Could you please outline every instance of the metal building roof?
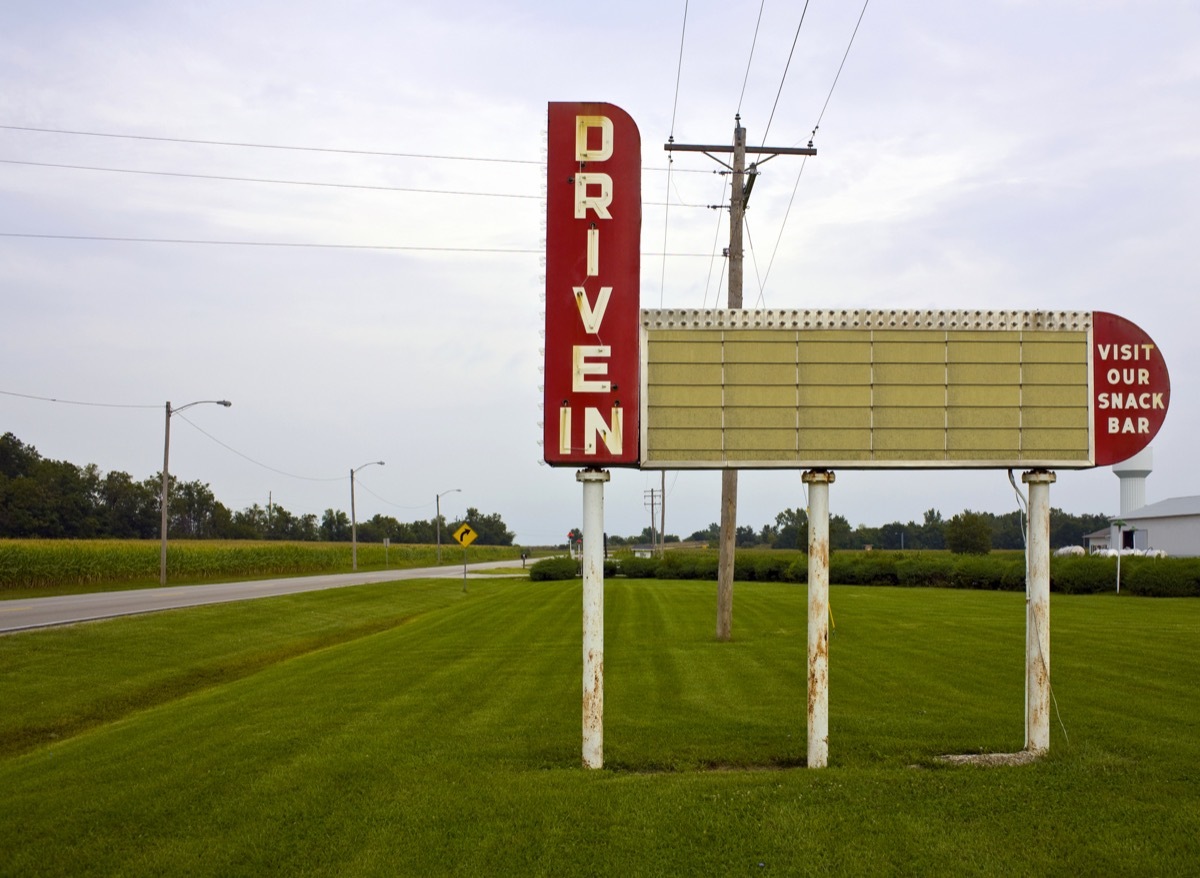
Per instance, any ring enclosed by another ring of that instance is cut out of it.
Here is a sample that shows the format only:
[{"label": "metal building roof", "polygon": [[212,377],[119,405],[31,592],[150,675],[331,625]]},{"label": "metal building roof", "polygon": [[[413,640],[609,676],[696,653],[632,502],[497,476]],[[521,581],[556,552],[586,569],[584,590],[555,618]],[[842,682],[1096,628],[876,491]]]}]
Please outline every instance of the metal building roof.
[{"label": "metal building roof", "polygon": [[1200,516],[1200,495],[1195,495],[1169,499],[1146,505],[1123,516],[1124,520],[1136,520],[1154,518],[1195,516]]}]

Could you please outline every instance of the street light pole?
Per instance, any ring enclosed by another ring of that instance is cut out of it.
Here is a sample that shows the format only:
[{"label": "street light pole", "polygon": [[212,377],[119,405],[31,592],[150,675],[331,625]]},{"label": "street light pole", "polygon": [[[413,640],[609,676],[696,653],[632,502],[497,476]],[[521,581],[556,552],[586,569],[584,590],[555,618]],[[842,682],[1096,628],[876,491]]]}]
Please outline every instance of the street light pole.
[{"label": "street light pole", "polygon": [[437,495],[436,500],[436,522],[437,544],[437,564],[440,565],[441,561],[440,523],[441,516],[440,513],[440,497],[450,493],[461,492],[461,489],[450,489]]},{"label": "street light pole", "polygon": [[160,502],[161,522],[160,526],[161,536],[160,559],[160,585],[165,585],[167,580],[167,551],[169,511],[168,507],[169,495],[169,452],[171,415],[196,405],[205,404],[216,404],[228,408],[233,404],[227,400],[199,400],[174,409],[168,400],[165,405],[165,425],[164,456]]},{"label": "street light pole", "polygon": [[366,463],[350,470],[351,499],[352,521],[352,570],[357,572],[357,549],[356,526],[355,495],[355,473],[363,468],[372,465],[384,465],[384,461],[380,460]]}]

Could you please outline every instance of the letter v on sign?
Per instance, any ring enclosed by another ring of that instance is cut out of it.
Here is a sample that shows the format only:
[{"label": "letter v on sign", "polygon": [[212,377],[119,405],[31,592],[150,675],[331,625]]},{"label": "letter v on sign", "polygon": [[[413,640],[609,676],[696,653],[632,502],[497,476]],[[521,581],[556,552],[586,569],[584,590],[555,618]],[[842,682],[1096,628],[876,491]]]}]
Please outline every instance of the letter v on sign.
[{"label": "letter v on sign", "polygon": [[595,306],[591,304],[583,287],[577,286],[573,288],[583,325],[587,334],[598,335],[610,297],[612,291],[612,287],[600,287]]}]

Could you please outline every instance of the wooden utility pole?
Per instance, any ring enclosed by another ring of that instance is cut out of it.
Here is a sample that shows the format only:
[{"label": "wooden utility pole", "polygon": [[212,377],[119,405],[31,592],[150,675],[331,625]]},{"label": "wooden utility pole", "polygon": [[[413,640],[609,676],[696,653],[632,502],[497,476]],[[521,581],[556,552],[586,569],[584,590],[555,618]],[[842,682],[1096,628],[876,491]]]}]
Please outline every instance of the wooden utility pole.
[{"label": "wooden utility pole", "polygon": [[[744,214],[757,174],[758,161],[751,164],[747,183],[746,154],[766,156],[765,161],[778,155],[817,155],[814,147],[746,147],[746,133],[737,115],[732,146],[703,145],[666,143],[665,150],[702,152],[728,168],[731,174],[729,263],[728,274],[728,309],[737,310],[743,308],[743,240]],[[720,525],[718,581],[718,598],[716,636],[720,642],[732,639],[732,611],[736,524],[738,470],[726,467],[722,472],[722,491]],[[718,158],[713,153],[732,154],[732,165]]]},{"label": "wooden utility pole", "polygon": [[665,499],[666,495],[665,488],[665,469],[661,474],[660,503],[659,509],[660,519],[660,525],[659,529],[660,537],[660,557],[665,553]]}]

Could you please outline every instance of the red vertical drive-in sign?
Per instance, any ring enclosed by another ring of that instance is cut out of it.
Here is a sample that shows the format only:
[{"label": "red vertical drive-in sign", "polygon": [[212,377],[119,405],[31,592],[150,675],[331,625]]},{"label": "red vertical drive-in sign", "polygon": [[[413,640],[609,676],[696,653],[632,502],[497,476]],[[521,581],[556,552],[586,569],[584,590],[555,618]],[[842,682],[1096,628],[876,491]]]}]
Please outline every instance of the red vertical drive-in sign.
[{"label": "red vertical drive-in sign", "polygon": [[640,134],[629,115],[609,103],[549,103],[548,120],[544,458],[550,465],[637,466],[639,462],[639,348],[641,189]]},{"label": "red vertical drive-in sign", "polygon": [[1105,312],[1094,312],[1092,323],[1093,390],[1093,434],[1095,442],[1095,464],[1099,466],[1117,463],[1129,458],[1146,448],[1163,424],[1170,400],[1170,382],[1166,364],[1158,347],[1142,329],[1124,318]]}]

